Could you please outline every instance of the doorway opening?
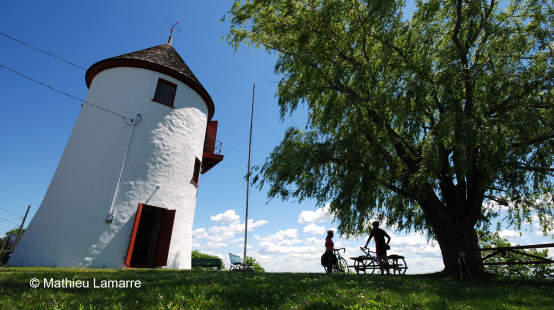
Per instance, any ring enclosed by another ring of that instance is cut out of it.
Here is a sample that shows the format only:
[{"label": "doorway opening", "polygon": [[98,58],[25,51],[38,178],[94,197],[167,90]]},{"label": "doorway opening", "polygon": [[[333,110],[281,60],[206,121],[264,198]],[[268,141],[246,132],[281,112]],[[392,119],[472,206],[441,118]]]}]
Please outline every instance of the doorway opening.
[{"label": "doorway opening", "polygon": [[125,263],[125,267],[142,268],[152,268],[166,265],[171,238],[175,214],[175,210],[171,210],[143,204],[139,203]]}]

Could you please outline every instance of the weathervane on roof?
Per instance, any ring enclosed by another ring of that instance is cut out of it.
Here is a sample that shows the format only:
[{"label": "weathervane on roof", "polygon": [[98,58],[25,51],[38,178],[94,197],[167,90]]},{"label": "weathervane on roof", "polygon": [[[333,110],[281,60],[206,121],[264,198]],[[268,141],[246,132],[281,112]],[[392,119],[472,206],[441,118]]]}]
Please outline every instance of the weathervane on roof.
[{"label": "weathervane on roof", "polygon": [[170,22],[166,22],[171,26],[169,31],[170,33],[169,39],[168,40],[168,44],[172,45],[172,38],[174,30],[180,31],[180,29],[175,27],[180,23],[176,22],[173,24],[168,23]]}]

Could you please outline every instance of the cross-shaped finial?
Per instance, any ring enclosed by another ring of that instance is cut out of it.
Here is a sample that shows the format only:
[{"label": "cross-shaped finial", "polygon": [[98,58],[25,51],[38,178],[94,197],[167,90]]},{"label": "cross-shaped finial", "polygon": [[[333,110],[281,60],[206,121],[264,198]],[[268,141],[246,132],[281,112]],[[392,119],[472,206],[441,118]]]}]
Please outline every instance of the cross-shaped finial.
[{"label": "cross-shaped finial", "polygon": [[178,24],[178,22],[173,23],[175,24],[170,24],[170,26],[171,26],[169,31],[170,33],[169,39],[168,40],[168,44],[170,44],[171,46],[173,33],[174,30],[181,31],[176,27]]}]

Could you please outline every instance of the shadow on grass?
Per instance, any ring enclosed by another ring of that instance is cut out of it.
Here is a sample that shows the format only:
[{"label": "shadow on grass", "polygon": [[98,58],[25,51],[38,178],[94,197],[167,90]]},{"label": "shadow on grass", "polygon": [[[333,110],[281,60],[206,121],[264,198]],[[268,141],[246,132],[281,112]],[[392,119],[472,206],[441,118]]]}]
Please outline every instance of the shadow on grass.
[{"label": "shadow on grass", "polygon": [[[398,309],[441,309],[466,305],[479,308],[495,308],[501,305],[517,308],[549,309],[554,303],[553,281],[504,281],[496,280],[460,282],[442,274],[395,276],[369,275],[336,275],[305,273],[245,273],[226,271],[180,271],[159,269],[131,270],[109,269],[35,268],[1,268],[0,273],[0,308],[39,308],[42,304],[55,303],[69,307],[84,305],[93,309],[112,308],[117,304],[119,308],[130,309],[144,308],[161,309],[233,309],[237,308],[286,309],[295,307],[299,309],[379,309],[387,307]],[[34,277],[41,279],[46,278],[78,280],[141,280],[141,288],[121,289],[61,289],[29,288],[29,280]]]}]

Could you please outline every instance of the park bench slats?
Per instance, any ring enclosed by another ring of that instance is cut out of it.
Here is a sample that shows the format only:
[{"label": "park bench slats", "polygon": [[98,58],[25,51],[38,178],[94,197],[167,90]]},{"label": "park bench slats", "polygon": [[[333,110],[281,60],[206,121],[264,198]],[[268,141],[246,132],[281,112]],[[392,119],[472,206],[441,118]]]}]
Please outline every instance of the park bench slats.
[{"label": "park bench slats", "polygon": [[232,270],[243,271],[254,271],[253,266],[250,264],[243,264],[242,260],[240,256],[229,253],[230,261],[231,265],[230,269]]},{"label": "park bench slats", "polygon": [[213,258],[193,258],[191,262],[191,264],[192,268],[197,267],[206,267],[217,268],[217,270],[221,270],[222,263],[221,259]]}]

